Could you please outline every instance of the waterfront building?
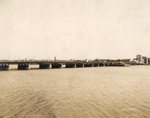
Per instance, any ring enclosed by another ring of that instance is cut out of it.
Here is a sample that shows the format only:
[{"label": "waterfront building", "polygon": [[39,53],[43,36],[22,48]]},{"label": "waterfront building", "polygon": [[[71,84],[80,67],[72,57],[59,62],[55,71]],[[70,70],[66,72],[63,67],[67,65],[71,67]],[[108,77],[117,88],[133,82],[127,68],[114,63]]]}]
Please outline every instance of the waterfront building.
[{"label": "waterfront building", "polygon": [[123,62],[127,64],[131,63],[130,62],[130,59],[122,59],[121,62]]},{"label": "waterfront building", "polygon": [[56,57],[54,57],[54,61],[56,61]]},{"label": "waterfront building", "polygon": [[148,63],[150,66],[150,58],[148,58]]},{"label": "waterfront building", "polygon": [[75,60],[74,59],[70,59],[70,62],[74,62]]},{"label": "waterfront building", "polygon": [[143,64],[143,59],[142,55],[137,55],[137,57],[136,55],[137,63],[142,64]]},{"label": "waterfront building", "polygon": [[146,57],[146,63],[148,66],[148,57]]},{"label": "waterfront building", "polygon": [[88,62],[90,60],[86,59],[85,58],[85,62]]},{"label": "waterfront building", "polygon": [[130,65],[137,65],[137,62],[135,60],[131,60],[130,63]]},{"label": "waterfront building", "polygon": [[142,56],[142,64],[146,64],[144,62],[144,58]]},{"label": "waterfront building", "polygon": [[145,57],[144,55],[143,60],[143,64],[149,65],[148,64],[148,57]]}]

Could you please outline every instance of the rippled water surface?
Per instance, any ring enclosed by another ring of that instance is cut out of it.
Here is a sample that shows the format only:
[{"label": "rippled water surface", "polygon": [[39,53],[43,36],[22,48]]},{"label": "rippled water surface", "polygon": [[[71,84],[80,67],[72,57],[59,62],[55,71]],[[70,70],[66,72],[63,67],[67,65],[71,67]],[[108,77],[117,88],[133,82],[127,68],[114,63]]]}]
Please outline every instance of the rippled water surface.
[{"label": "rippled water surface", "polygon": [[46,69],[42,70],[38,69],[32,70],[20,70],[0,71],[0,118],[150,118],[150,66],[134,66],[132,67],[102,67],[84,68],[62,69]]}]

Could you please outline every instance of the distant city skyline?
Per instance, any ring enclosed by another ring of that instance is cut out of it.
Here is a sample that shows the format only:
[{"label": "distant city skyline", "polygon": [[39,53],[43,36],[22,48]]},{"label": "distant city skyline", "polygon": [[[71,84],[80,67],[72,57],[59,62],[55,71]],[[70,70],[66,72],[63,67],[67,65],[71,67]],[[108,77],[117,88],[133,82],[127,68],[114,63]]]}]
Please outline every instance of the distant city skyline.
[{"label": "distant city skyline", "polygon": [[75,0],[34,0],[30,1],[26,0],[1,0],[0,3],[0,46],[0,59],[26,59],[49,59],[53,60],[55,56],[59,60],[72,59],[115,59],[131,59],[136,57],[136,55],[140,54],[144,56],[150,56],[149,46],[150,42],[150,0],[112,0],[114,1],[108,0]]}]

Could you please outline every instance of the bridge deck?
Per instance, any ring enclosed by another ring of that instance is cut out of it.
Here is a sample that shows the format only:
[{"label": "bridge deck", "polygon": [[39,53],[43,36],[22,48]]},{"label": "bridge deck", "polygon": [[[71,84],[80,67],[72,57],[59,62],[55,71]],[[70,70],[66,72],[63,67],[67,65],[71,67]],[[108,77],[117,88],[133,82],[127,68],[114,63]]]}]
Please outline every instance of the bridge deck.
[{"label": "bridge deck", "polygon": [[89,62],[82,62],[74,61],[76,62],[64,61],[0,61],[0,64],[56,64],[54,63],[61,64],[79,64],[77,63],[82,64],[94,64],[97,63],[95,64],[103,63],[105,62],[93,62],[95,61]]}]

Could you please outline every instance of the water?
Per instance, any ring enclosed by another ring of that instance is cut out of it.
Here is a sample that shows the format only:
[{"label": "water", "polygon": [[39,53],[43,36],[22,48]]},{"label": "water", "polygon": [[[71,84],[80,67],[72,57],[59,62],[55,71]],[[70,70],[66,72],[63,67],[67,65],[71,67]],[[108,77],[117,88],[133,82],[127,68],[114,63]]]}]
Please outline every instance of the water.
[{"label": "water", "polygon": [[0,118],[150,118],[150,66],[134,66],[130,67],[102,67],[84,68],[62,69],[46,69],[42,70],[38,69],[30,70],[18,70],[4,71],[0,71]]}]

